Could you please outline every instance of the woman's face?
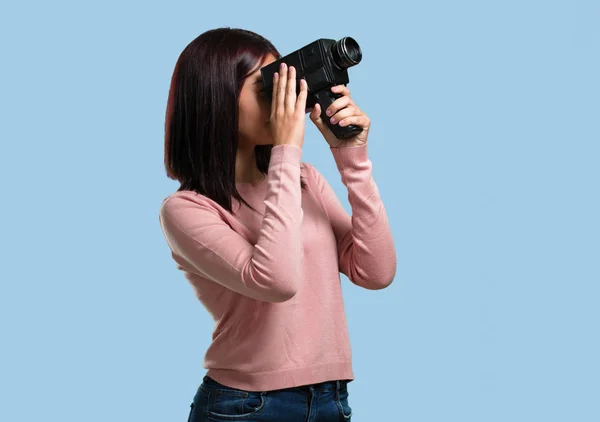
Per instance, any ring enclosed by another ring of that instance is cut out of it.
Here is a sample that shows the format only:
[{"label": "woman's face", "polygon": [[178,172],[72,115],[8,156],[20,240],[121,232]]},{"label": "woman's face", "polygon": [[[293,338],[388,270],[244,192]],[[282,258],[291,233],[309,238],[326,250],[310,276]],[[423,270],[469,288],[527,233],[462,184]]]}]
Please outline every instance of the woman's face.
[{"label": "woman's face", "polygon": [[239,123],[239,147],[244,148],[253,148],[257,145],[266,145],[273,144],[273,140],[268,121],[270,116],[271,108],[270,99],[266,97],[264,92],[259,92],[263,87],[260,69],[276,60],[274,55],[268,54],[257,70],[245,79],[240,94],[238,106]]}]

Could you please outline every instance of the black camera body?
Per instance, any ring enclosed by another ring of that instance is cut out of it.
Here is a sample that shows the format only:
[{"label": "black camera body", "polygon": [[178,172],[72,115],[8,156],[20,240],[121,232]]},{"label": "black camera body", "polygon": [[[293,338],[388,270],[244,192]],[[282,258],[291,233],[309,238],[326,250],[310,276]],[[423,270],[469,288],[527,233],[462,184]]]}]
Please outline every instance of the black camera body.
[{"label": "black camera body", "polygon": [[357,42],[349,37],[344,37],[338,41],[321,38],[261,68],[263,86],[267,97],[271,102],[273,86],[273,74],[279,71],[279,66],[282,62],[295,67],[296,71],[296,93],[300,90],[299,81],[305,79],[308,86],[308,91],[305,114],[309,112],[316,103],[320,103],[322,119],[339,139],[346,139],[362,132],[363,128],[356,125],[339,126],[339,124],[331,124],[330,117],[325,114],[327,108],[338,98],[343,95],[331,92],[331,87],[349,83],[348,68],[359,63],[362,58],[362,52]]}]

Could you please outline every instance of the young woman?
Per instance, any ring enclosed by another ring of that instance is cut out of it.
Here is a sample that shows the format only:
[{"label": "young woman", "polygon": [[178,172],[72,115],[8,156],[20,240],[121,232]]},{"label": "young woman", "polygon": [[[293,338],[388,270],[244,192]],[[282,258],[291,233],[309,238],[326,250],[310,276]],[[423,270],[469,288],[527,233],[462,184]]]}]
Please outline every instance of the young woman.
[{"label": "young woman", "polygon": [[163,200],[158,219],[174,260],[193,288],[196,296],[216,322],[211,343],[203,363],[207,371],[192,400],[188,421],[322,422],[350,421],[351,411],[348,400],[348,382],[354,380],[340,277],[340,271],[355,284],[371,291],[389,286],[396,273],[396,255],[387,216],[372,174],[372,164],[367,155],[367,138],[370,120],[350,98],[349,89],[342,85],[331,89],[342,94],[328,109],[332,121],[363,126],[363,132],[348,140],[338,140],[320,118],[321,110],[317,103],[309,116],[327,142],[348,193],[353,216],[349,215],[324,177],[314,166],[301,160],[305,126],[307,86],[303,80],[297,93],[295,68],[284,66],[273,77],[274,89],[270,101],[261,90],[261,67],[282,57],[269,41],[252,31],[220,27],[201,34],[184,49],[175,66],[168,98],[165,132],[165,164],[168,176],[182,184],[178,190]]}]

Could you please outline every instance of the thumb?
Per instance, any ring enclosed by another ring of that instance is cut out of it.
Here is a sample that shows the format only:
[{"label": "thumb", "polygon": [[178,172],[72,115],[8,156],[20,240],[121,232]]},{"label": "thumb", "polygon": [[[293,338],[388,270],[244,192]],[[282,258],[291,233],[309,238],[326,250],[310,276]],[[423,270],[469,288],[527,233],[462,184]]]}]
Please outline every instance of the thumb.
[{"label": "thumb", "polygon": [[309,116],[312,122],[313,121],[314,122],[317,127],[317,128],[322,129],[325,125],[320,116],[321,116],[321,108],[319,103],[315,103],[315,104],[312,111]]},{"label": "thumb", "polygon": [[315,103],[315,104],[311,113],[310,116],[311,121],[313,122],[319,131],[324,137],[327,140],[335,139],[335,136],[331,130],[326,123],[322,120],[321,115],[321,107],[319,103]]}]

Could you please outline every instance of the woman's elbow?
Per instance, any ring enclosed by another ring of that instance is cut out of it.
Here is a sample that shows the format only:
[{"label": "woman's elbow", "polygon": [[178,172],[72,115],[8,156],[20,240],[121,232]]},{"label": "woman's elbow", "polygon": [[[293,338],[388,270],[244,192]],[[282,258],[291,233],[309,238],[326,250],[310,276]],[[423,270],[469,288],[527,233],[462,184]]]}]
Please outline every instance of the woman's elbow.
[{"label": "woman's elbow", "polygon": [[290,274],[278,278],[278,282],[271,287],[266,295],[265,294],[264,300],[268,302],[274,303],[278,303],[285,302],[293,298],[297,293],[299,289],[300,281],[300,277]]},{"label": "woman's elbow", "polygon": [[278,290],[270,295],[268,302],[275,303],[280,303],[285,302],[292,299],[297,293],[297,289],[288,289],[284,290]]}]

